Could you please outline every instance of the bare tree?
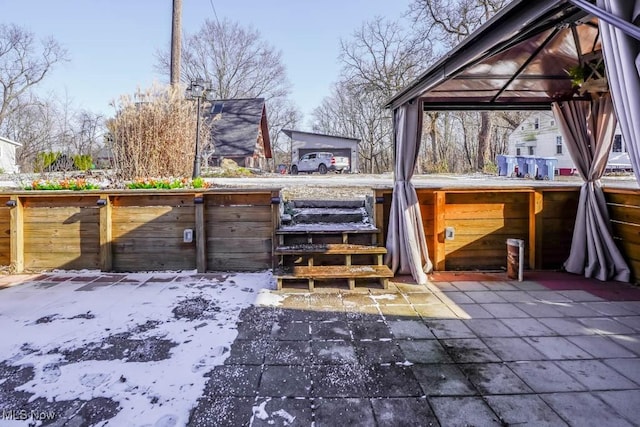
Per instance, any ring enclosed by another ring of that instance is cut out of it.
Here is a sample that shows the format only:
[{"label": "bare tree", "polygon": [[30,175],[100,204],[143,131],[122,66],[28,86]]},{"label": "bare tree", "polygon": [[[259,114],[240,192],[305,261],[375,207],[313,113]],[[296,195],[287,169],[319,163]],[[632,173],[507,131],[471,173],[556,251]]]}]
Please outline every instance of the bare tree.
[{"label": "bare tree", "polygon": [[415,38],[397,23],[380,18],[365,23],[347,40],[341,40],[341,52],[342,70],[341,75],[332,92],[313,112],[313,128],[324,133],[360,138],[359,153],[361,171],[369,173],[385,172],[391,169],[393,156],[391,112],[384,109],[385,102],[395,93],[415,78],[427,64],[431,56],[431,47],[426,39]]},{"label": "bare tree", "polygon": [[39,153],[47,151],[53,151],[53,137],[57,131],[57,112],[53,103],[31,97],[21,102],[16,102],[13,107],[14,113],[7,116],[4,121],[3,132],[10,138],[23,144],[16,151],[16,161],[22,172],[33,172],[36,167],[36,160]]},{"label": "bare tree", "polygon": [[410,12],[421,33],[434,37],[445,44],[447,48],[454,46],[468,36],[507,4],[511,0],[415,0],[410,6]]},{"label": "bare tree", "polygon": [[66,52],[54,39],[50,38],[42,41],[38,44],[33,34],[27,30],[15,25],[0,24],[0,131],[3,131],[5,122],[7,118],[17,113],[28,99],[28,92],[37,85],[49,74],[56,64],[63,62],[67,60]]},{"label": "bare tree", "polygon": [[[269,124],[271,142],[277,147],[280,141],[280,130],[291,123],[290,119],[301,115],[297,107],[289,101],[290,87],[281,53],[263,39],[259,31],[227,20],[217,21],[206,20],[199,32],[184,37],[182,49],[181,80],[186,83],[197,78],[203,78],[212,82],[211,96],[217,99],[265,98],[267,107],[267,120]],[[170,57],[168,51],[158,53],[157,70],[164,73],[169,69]]]},{"label": "bare tree", "polygon": [[104,116],[94,113],[90,111],[84,110],[77,113],[73,119],[73,151],[77,154],[94,155],[98,150],[102,142],[102,137],[105,131],[104,124]]},{"label": "bare tree", "polygon": [[365,23],[353,35],[350,39],[341,41],[341,53],[340,58],[343,64],[343,79],[366,90],[378,92],[385,101],[408,84],[412,80],[424,69],[432,57],[431,45],[427,42],[425,37],[415,37],[402,28],[399,23],[378,17],[373,20]]},{"label": "bare tree", "polygon": [[[414,0],[410,7],[410,11],[422,37],[431,36],[441,41],[449,49],[467,37],[508,3],[508,0]],[[489,159],[492,130],[495,115],[488,112],[481,112],[479,129],[475,167],[480,171],[484,170],[486,163]]]},{"label": "bare tree", "polygon": [[346,82],[340,82],[333,88],[331,96],[327,97],[313,112],[313,129],[318,132],[361,139],[359,147],[360,171],[367,173],[379,173],[388,171],[392,166],[392,132],[390,112],[382,109],[379,94],[374,91],[362,91]]}]

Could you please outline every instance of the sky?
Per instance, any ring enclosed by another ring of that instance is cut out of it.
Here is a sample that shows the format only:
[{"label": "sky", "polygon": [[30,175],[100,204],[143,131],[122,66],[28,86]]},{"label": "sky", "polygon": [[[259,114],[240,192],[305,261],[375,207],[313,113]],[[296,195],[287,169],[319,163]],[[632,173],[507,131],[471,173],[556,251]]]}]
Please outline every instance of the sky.
[{"label": "sky", "polygon": [[[154,82],[167,83],[169,77],[154,71],[157,51],[170,47],[172,0],[0,0],[1,23],[18,25],[34,33],[37,38],[53,37],[67,49],[71,61],[58,67],[37,90],[41,94],[52,94],[68,102],[76,109],[86,109],[110,117],[115,113],[111,103],[122,95],[133,94],[139,88],[149,88]],[[182,23],[184,34],[192,34],[200,28],[206,19],[215,19],[214,10],[220,20],[225,18],[259,30],[263,39],[281,51],[292,87],[291,98],[305,115],[305,121],[309,120],[311,111],[330,93],[332,83],[336,81],[340,67],[338,61],[340,39],[346,39],[367,20],[380,16],[394,20],[400,18],[407,10],[410,0],[277,0],[273,1],[235,0],[183,0]]]}]

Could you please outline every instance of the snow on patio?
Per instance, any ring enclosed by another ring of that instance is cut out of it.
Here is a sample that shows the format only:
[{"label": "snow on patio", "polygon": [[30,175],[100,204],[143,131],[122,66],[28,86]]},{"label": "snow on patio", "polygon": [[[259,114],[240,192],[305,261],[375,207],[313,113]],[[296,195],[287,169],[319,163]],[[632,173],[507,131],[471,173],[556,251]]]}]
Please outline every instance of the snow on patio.
[{"label": "snow on patio", "polygon": [[275,288],[271,273],[231,274],[162,273],[104,274],[97,272],[65,272],[34,276],[7,276],[0,278],[0,286],[19,279],[24,281],[0,290],[0,328],[4,333],[0,345],[0,405],[3,411],[2,422],[12,425],[38,425],[49,417],[60,419],[78,417],[111,425],[146,425],[167,426],[187,424],[190,412],[201,395],[213,366],[221,365],[228,356],[230,347],[237,334],[236,323],[241,310],[251,305],[279,305],[279,297],[271,294],[269,289]]}]

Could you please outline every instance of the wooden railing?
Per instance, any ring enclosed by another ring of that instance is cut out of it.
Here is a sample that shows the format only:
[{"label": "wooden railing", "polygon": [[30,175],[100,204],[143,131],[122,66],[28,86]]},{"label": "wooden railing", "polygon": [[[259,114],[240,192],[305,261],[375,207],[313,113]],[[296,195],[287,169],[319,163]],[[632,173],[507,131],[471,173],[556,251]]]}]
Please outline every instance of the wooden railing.
[{"label": "wooden railing", "polygon": [[[497,187],[456,189],[443,189],[421,188],[417,190],[430,256],[436,270],[492,270],[506,268],[506,240],[510,238],[523,239],[525,243],[526,267],[533,269],[559,269],[568,257],[572,238],[579,197],[579,187],[546,186],[513,188]],[[608,201],[615,239],[632,269],[634,280],[640,279],[640,190],[621,190],[608,188],[604,191]],[[392,196],[391,189],[376,190],[376,225],[383,230],[387,230]],[[454,238],[449,240],[445,238],[445,230],[450,227],[454,230]]]},{"label": "wooden railing", "polygon": [[[200,191],[190,190],[148,191],[144,190],[101,192],[97,191],[77,192],[24,192],[0,195],[0,265],[11,266],[12,271],[59,269],[99,269],[103,271],[197,270],[201,272],[211,270],[258,270],[271,268],[273,245],[273,232],[278,222],[279,208],[273,204],[279,202],[279,189],[262,190],[216,190]],[[192,242],[185,242],[185,230],[192,230]]]}]

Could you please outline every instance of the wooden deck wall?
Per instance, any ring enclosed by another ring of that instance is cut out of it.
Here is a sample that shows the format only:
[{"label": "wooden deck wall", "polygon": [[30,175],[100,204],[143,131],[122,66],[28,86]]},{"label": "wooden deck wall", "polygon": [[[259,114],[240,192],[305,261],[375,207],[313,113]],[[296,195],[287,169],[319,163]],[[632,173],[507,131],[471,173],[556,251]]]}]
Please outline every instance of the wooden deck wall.
[{"label": "wooden deck wall", "polygon": [[[48,269],[101,269],[105,271],[128,271],[196,269],[200,271],[235,270],[257,270],[270,268],[273,250],[273,235],[278,223],[278,208],[271,203],[279,194],[279,190],[219,190],[200,193],[189,191],[138,191],[104,192],[28,192],[0,195],[0,266],[12,266],[13,271]],[[506,267],[506,238],[525,239],[527,267],[539,269],[558,269],[568,257],[580,189],[571,187],[544,187],[539,188],[417,189],[431,258],[437,270],[486,270]],[[631,268],[636,281],[640,280],[640,190],[606,188],[605,195],[608,203],[614,237]],[[391,202],[391,190],[376,190],[376,222],[385,240]],[[183,243],[184,229],[194,229],[194,242]],[[445,240],[445,227],[454,227],[454,240]]]},{"label": "wooden deck wall", "polygon": [[5,207],[7,202],[11,199],[7,196],[0,196],[0,266],[8,266],[10,263],[11,239],[11,214],[9,209]]},{"label": "wooden deck wall", "polygon": [[[0,197],[0,266],[11,266],[13,271],[59,269],[97,269],[122,272],[132,271],[173,270],[223,271],[227,270],[250,271],[271,268],[273,235],[278,219],[278,208],[271,203],[278,200],[279,190],[221,190],[198,193],[180,190],[146,192],[137,190],[109,193],[91,192],[75,193],[27,192]],[[184,242],[183,233],[187,229],[193,230],[193,242]]]},{"label": "wooden deck wall", "polygon": [[605,195],[609,209],[612,225],[614,238],[622,252],[623,252],[636,281],[640,283],[640,191],[636,190],[617,190],[605,189]]},{"label": "wooden deck wall", "polygon": [[[579,197],[579,188],[569,187],[500,188],[449,189],[417,189],[429,253],[436,270],[489,270],[506,268],[506,239],[511,238],[523,239],[525,244],[526,267],[538,269],[559,269],[569,254]],[[615,238],[632,269],[635,280],[640,280],[640,190],[606,189]],[[376,190],[376,223],[386,236],[392,197],[391,190]],[[445,240],[445,227],[453,227],[455,235],[453,240]]]},{"label": "wooden deck wall", "polygon": [[279,212],[271,205],[271,194],[256,194],[236,195],[214,194],[205,196],[207,233],[207,264],[211,270],[258,270],[272,268],[272,253],[273,237]]}]

